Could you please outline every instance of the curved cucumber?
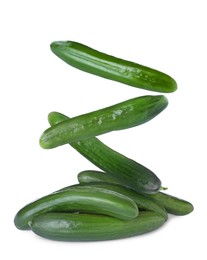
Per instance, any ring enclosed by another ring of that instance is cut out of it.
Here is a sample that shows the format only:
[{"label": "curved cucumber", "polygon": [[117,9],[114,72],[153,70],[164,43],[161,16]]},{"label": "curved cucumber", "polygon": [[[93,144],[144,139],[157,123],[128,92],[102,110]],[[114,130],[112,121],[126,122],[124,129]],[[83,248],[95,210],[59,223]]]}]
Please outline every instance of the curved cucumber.
[{"label": "curved cucumber", "polygon": [[165,206],[161,206],[148,196],[146,196],[126,187],[122,186],[121,183],[115,182],[117,180],[113,178],[108,174],[96,171],[83,171],[78,174],[78,179],[82,186],[83,185],[89,185],[93,187],[98,187],[106,189],[109,189],[122,194],[128,197],[134,201],[137,205],[140,211],[141,210],[153,211],[155,212],[162,215],[167,221],[168,217],[167,212],[164,207]]},{"label": "curved cucumber", "polygon": [[71,142],[77,142],[81,140],[85,140],[92,137],[106,133],[111,131],[120,130],[132,127],[142,124],[150,120],[156,116],[167,107],[168,103],[167,98],[161,94],[157,96],[144,96],[135,98],[119,103],[115,105],[85,114],[75,117],[69,120],[66,120],[56,125],[49,128],[44,131],[40,138],[40,144],[42,148],[50,149]]},{"label": "curved cucumber", "polygon": [[114,218],[108,216],[94,215],[81,214],[59,213],[48,213],[40,215],[34,218],[30,225],[33,232],[42,237],[54,240],[67,241],[93,241],[108,240],[124,238],[132,236],[140,235],[154,230],[158,228],[164,224],[165,220],[162,216],[153,212],[149,212],[140,212],[139,216],[131,220],[125,221]]},{"label": "curved cucumber", "polygon": [[84,184],[99,183],[103,183],[118,184],[123,185],[122,181],[121,183],[117,178],[115,178],[109,174],[108,174],[104,172],[93,170],[86,170],[78,173],[77,177],[80,184]]},{"label": "curved cucumber", "polygon": [[149,197],[153,199],[154,199],[154,201],[158,203],[164,207],[168,213],[175,215],[181,215],[179,216],[190,214],[194,209],[193,205],[189,202],[187,201],[176,197],[162,192],[160,192],[156,194],[150,194]]},{"label": "curved cucumber", "polygon": [[29,204],[24,207],[17,213],[15,217],[14,222],[17,228],[22,229],[29,229],[28,223],[32,221],[33,217],[46,212],[64,212],[73,211],[100,214],[104,214],[115,217],[121,219],[126,220],[134,218],[138,215],[138,209],[136,203],[129,198],[119,193],[115,192],[111,190],[107,190],[103,188],[83,186],[74,187],[75,186],[66,190],[57,192],[51,194],[41,198]]},{"label": "curved cucumber", "polygon": [[163,92],[169,93],[174,91],[178,88],[175,80],[168,75],[157,70],[129,61],[128,61],[100,52],[80,43],[69,41],[58,41],[51,43],[51,49],[53,53],[68,64],[83,71],[105,78],[123,83],[131,86],[148,90],[152,91]]},{"label": "curved cucumber", "polygon": [[[120,181],[122,183],[137,191],[144,193],[153,193],[158,192],[161,186],[161,182],[157,176],[150,170],[142,165],[130,159],[110,148],[103,143],[97,138],[94,137],[89,139],[82,141],[70,143],[70,145],[91,162],[104,171]],[[55,112],[49,114],[48,120],[51,125],[57,124],[69,118],[62,114]]]},{"label": "curved cucumber", "polygon": [[[155,203],[155,207],[152,203],[152,209],[150,204],[150,208],[148,204],[149,203],[145,203],[146,209],[149,210],[153,210],[154,206],[154,211],[162,213],[163,209],[164,209],[163,215],[165,212],[170,213],[176,215],[185,215],[191,213],[194,209],[192,204],[190,202],[162,192],[159,192],[155,194],[145,194],[144,197],[150,199],[150,203],[153,199]],[[119,184],[125,186],[127,186],[123,183],[121,183],[117,180],[106,173],[98,171],[83,171],[78,174],[78,181],[82,184],[88,184],[92,185],[93,182],[95,182],[97,187],[99,187],[100,182],[100,186],[105,187],[106,189],[105,183],[115,184]],[[130,194],[128,194],[128,197],[132,198],[138,205],[139,209],[144,209],[141,203],[136,200],[136,195],[134,195],[135,197],[130,196]],[[121,192],[126,195],[127,195],[127,193]],[[101,184],[103,182],[104,182],[103,186]],[[119,190],[115,189],[113,189],[117,191]],[[139,197],[143,195],[138,195]]]}]

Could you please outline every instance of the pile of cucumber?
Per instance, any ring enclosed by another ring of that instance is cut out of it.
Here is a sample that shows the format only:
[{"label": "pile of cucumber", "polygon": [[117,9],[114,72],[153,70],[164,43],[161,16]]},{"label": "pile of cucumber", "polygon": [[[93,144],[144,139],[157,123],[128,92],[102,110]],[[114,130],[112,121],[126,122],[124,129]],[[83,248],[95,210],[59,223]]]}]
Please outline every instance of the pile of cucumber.
[{"label": "pile of cucumber", "polygon": [[[99,171],[84,171],[77,174],[78,183],[61,189],[28,204],[18,211],[14,220],[15,226],[19,229],[24,230],[31,229],[34,233],[49,239],[67,241],[93,241],[119,239],[142,234],[152,231],[162,226],[168,220],[168,214],[185,215],[193,211],[193,205],[189,202],[163,192],[160,179],[150,169],[112,149],[99,140],[97,136],[109,132],[135,127],[152,119],[164,110],[168,104],[167,98],[163,95],[147,95],[128,100],[96,111],[70,118],[58,112],[51,112],[48,116],[50,127],[43,132],[40,138],[40,147],[50,149],[62,145],[69,144],[81,154],[100,169]],[[117,58],[100,52],[82,44],[75,42],[69,41],[65,42],[53,42],[50,49],[60,58],[70,65],[86,72],[135,87],[158,92],[169,93],[177,90],[177,85],[174,79],[163,73],[136,63]]]}]

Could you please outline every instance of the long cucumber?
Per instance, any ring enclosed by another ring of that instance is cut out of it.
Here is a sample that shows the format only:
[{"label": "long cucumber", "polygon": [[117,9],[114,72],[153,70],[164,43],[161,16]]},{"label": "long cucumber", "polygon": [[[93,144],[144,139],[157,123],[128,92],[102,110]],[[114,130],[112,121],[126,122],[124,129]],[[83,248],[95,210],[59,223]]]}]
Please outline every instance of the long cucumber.
[{"label": "long cucumber", "polygon": [[60,213],[47,213],[40,215],[36,217],[29,223],[31,227],[32,231],[38,235],[48,239],[64,241],[96,241],[118,239],[139,235],[152,231],[159,228],[164,224],[165,220],[161,215],[154,212],[149,212],[140,212],[139,216],[131,220],[125,221],[114,218],[108,216],[80,214]]},{"label": "long cucumber", "polygon": [[80,184],[85,185],[89,185],[93,187],[99,187],[116,191],[130,198],[137,203],[139,210],[143,210],[152,211],[159,213],[167,220],[168,218],[167,211],[166,211],[164,206],[160,206],[158,202],[157,204],[154,199],[150,198],[150,196],[146,196],[126,187],[123,186],[123,184],[108,174],[102,172],[96,171],[83,171],[78,174],[78,180]]},{"label": "long cucumber", "polygon": [[125,60],[100,52],[80,43],[71,41],[58,41],[51,43],[50,47],[54,54],[64,61],[68,64],[83,71],[105,78],[123,83],[131,86],[148,90],[166,93],[172,92],[177,89],[177,85],[174,79],[168,75],[164,73],[154,69],[129,61]]},{"label": "long cucumber", "polygon": [[193,205],[190,202],[180,198],[161,192],[156,193],[158,194],[151,194],[146,196],[148,196],[153,199],[154,199],[154,201],[164,207],[168,213],[179,216],[186,215],[192,212],[194,209]]},{"label": "long cucumber", "polygon": [[80,184],[84,184],[99,183],[99,182],[102,183],[119,184],[122,185],[124,184],[116,178],[115,178],[109,174],[106,173],[101,171],[93,170],[86,170],[78,173],[77,177]]},{"label": "long cucumber", "polygon": [[[155,204],[157,204],[158,209],[159,211],[159,205],[163,208],[169,213],[175,215],[184,215],[188,214],[192,212],[194,208],[192,204],[191,203],[187,201],[163,192],[158,192],[154,194],[145,194],[145,199],[147,196],[150,200],[154,200]],[[116,179],[111,177],[110,175],[103,172],[97,171],[83,171],[78,174],[78,181],[82,184],[86,184],[91,185],[94,181],[98,187],[100,182],[100,186],[105,187],[105,183],[124,185],[125,187],[125,184]],[[139,205],[139,208],[142,209],[142,205]],[[103,182],[103,186],[101,184]],[[136,201],[134,198],[132,199]],[[147,209],[150,210],[150,208]]]},{"label": "long cucumber", "polygon": [[[110,148],[103,143],[102,143],[98,138],[94,137],[83,141],[73,142],[69,144],[91,162],[101,169],[131,188],[137,191],[144,193],[154,193],[158,192],[161,186],[161,182],[159,178],[150,170],[144,166],[130,159]],[[68,117],[62,114],[55,112],[49,114],[48,119],[49,123],[53,126],[62,122],[69,119]]]},{"label": "long cucumber", "polygon": [[138,215],[139,212],[136,204],[134,201],[120,193],[107,189],[95,187],[85,186],[74,186],[66,190],[53,193],[43,197],[27,205],[19,210],[15,217],[14,222],[18,229],[29,229],[29,222],[36,216],[48,212],[74,212],[74,211],[99,214],[104,214],[115,217],[120,219],[127,220],[134,218]]},{"label": "long cucumber", "polygon": [[77,142],[83,140],[106,133],[112,131],[120,130],[130,128],[145,123],[153,118],[163,111],[168,105],[168,101],[166,97],[162,95],[158,95],[156,96],[143,96],[135,98],[95,111],[86,114],[80,115],[64,121],[49,128],[45,130],[42,134],[40,138],[40,143],[41,147],[48,149],[56,147],[68,143]]}]

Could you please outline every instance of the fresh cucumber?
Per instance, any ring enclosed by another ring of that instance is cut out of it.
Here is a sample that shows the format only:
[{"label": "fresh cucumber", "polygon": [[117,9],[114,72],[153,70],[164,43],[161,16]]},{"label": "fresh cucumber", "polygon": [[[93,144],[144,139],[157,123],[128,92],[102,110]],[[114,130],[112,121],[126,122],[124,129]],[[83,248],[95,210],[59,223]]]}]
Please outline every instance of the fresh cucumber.
[{"label": "fresh cucumber", "polygon": [[83,140],[112,131],[125,129],[139,125],[144,123],[150,120],[156,116],[168,106],[168,101],[166,97],[162,95],[158,95],[156,96],[143,96],[135,98],[119,103],[115,105],[85,114],[77,116],[71,119],[66,120],[45,130],[42,134],[40,138],[40,144],[42,148],[50,149],[70,142],[77,142]]},{"label": "fresh cucumber", "polygon": [[[161,186],[161,182],[159,178],[150,170],[144,166],[130,159],[110,148],[103,143],[98,139],[98,138],[94,137],[83,141],[75,142],[70,143],[70,145],[91,162],[101,169],[131,188],[137,191],[144,193],[154,193],[158,192]],[[49,114],[48,119],[51,126],[58,124],[65,120],[69,120],[68,116],[55,112]]]},{"label": "fresh cucumber", "polygon": [[53,53],[68,64],[83,71],[112,80],[126,84],[131,86],[148,90],[166,93],[173,92],[177,89],[177,85],[174,79],[168,75],[157,70],[129,61],[125,60],[100,52],[80,43],[71,41],[58,41],[51,43],[51,49]]},{"label": "fresh cucumber", "polygon": [[[163,208],[165,209],[163,213],[164,214],[166,213],[165,212],[176,215],[185,215],[191,213],[194,209],[192,204],[190,202],[162,192],[159,192],[155,194],[145,194],[144,197],[148,197],[150,200],[150,207],[151,207],[151,202],[153,199],[155,203],[154,207],[152,202],[152,208],[149,207],[148,203],[143,200],[146,206],[146,209],[151,210],[153,210],[153,206],[156,212],[162,212]],[[104,183],[103,184],[103,186],[100,184],[100,187],[105,187],[106,189],[106,187],[105,183],[116,184],[127,186],[123,183],[122,183],[118,180],[112,177],[108,174],[104,172],[96,171],[83,171],[78,174],[78,181],[82,184],[88,184],[92,185],[93,182],[95,182],[97,187],[99,187],[98,183]],[[132,198],[138,205],[139,209],[143,209],[143,208],[142,204],[135,199],[137,195],[139,199],[141,195],[129,194],[128,195],[128,197]],[[127,195],[127,193],[126,193],[122,191],[123,194]],[[118,191],[117,187],[115,190]]]},{"label": "fresh cucumber", "polygon": [[124,183],[120,182],[117,178],[115,178],[109,174],[108,174],[104,172],[93,170],[84,170],[86,171],[79,172],[77,176],[78,180],[80,184],[86,184],[97,183],[102,182],[100,183],[106,182],[104,183],[118,184],[122,185]]},{"label": "fresh cucumber", "polygon": [[[116,180],[117,179],[113,178],[108,174],[103,173],[98,171],[83,171],[78,174],[78,179],[82,186],[83,185],[89,185],[93,187],[97,187],[107,189],[114,190],[114,191],[122,194],[130,198],[137,203],[139,210],[142,210],[153,211],[160,214],[167,220],[168,218],[167,212],[164,207],[165,206],[161,206],[157,203],[151,198],[137,192],[133,190],[123,186],[122,185],[121,183],[115,182]],[[63,189],[67,189],[67,186],[66,188]]]},{"label": "fresh cucumber", "polygon": [[38,235],[48,239],[64,241],[95,241],[108,240],[119,239],[143,234],[154,230],[158,228],[164,224],[165,220],[162,216],[154,212],[140,212],[139,216],[131,220],[126,221],[107,216],[87,214],[54,213],[47,213],[40,215],[36,217],[29,223],[31,227],[32,231]]},{"label": "fresh cucumber", "polygon": [[102,188],[87,186],[72,186],[66,190],[53,193],[43,197],[27,205],[18,211],[15,217],[14,222],[18,229],[29,229],[28,223],[32,221],[33,217],[46,212],[66,212],[70,211],[72,212],[76,211],[90,213],[100,214],[104,214],[115,217],[121,219],[126,220],[134,218],[138,215],[138,209],[136,203],[132,200],[124,195],[114,191]]},{"label": "fresh cucumber", "polygon": [[149,197],[153,199],[154,199],[154,201],[158,203],[165,208],[168,213],[175,215],[180,215],[178,216],[186,215],[192,212],[194,209],[193,205],[189,202],[180,198],[168,194],[161,192],[156,193],[158,194],[154,194],[146,195]]}]

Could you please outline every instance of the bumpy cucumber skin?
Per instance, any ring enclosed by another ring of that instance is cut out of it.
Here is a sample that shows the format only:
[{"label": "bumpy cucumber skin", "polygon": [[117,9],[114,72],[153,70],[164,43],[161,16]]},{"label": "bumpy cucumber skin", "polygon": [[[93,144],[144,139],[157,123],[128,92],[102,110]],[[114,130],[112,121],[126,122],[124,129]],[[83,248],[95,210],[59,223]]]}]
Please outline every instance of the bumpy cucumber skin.
[{"label": "bumpy cucumber skin", "polygon": [[[138,192],[147,193],[154,193],[158,192],[161,186],[161,182],[159,178],[150,170],[144,166],[130,159],[110,148],[103,143],[97,138],[94,137],[89,139],[82,141],[70,143],[70,145],[91,162],[102,170],[106,172],[115,178],[116,178],[122,183]],[[49,122],[52,126],[70,118],[62,114],[55,112],[49,114],[48,119]]]},{"label": "bumpy cucumber skin", "polygon": [[165,219],[166,221],[168,218],[167,212],[164,207],[165,206],[160,206],[158,202],[157,204],[152,197],[146,196],[126,187],[122,186],[122,184],[117,182],[116,184],[116,179],[114,179],[108,174],[97,171],[85,171],[78,174],[78,179],[82,186],[83,185],[89,185],[93,187],[101,187],[101,188],[113,190],[126,196],[130,198],[137,203],[139,210],[142,210],[153,211],[157,213],[162,215]]},{"label": "bumpy cucumber skin", "polygon": [[61,213],[48,213],[37,216],[33,220],[30,224],[32,231],[38,235],[48,239],[54,240],[65,241],[94,241],[109,240],[125,238],[129,237],[143,234],[154,230],[159,228],[164,224],[165,220],[162,216],[154,212],[146,212],[140,212],[139,216],[131,220],[125,221],[114,218],[108,216],[94,215],[79,214]]},{"label": "bumpy cucumber skin", "polygon": [[51,43],[50,47],[54,54],[64,61],[68,64],[83,71],[105,78],[123,83],[131,86],[148,90],[153,91],[167,93],[173,92],[177,89],[177,85],[174,79],[168,75],[157,70],[129,61],[128,61],[100,52],[80,43],[69,41],[58,41]]},{"label": "bumpy cucumber skin", "polygon": [[147,122],[156,116],[164,110],[168,106],[168,101],[166,97],[162,95],[155,96],[143,96],[135,98],[95,111],[85,114],[77,116],[69,120],[66,120],[60,123],[45,130],[42,134],[40,138],[40,145],[42,148],[49,149],[68,143],[81,141],[96,136],[112,131],[120,130],[130,128]]},{"label": "bumpy cucumber skin", "polygon": [[154,199],[154,201],[158,203],[164,207],[168,213],[179,216],[186,215],[192,212],[194,209],[193,205],[189,202],[185,200],[179,198],[162,192],[158,192],[157,194],[153,194],[147,195],[149,197],[153,199]]},{"label": "bumpy cucumber skin", "polygon": [[59,212],[76,211],[90,213],[100,214],[104,214],[115,217],[121,219],[126,220],[134,218],[138,215],[138,209],[136,203],[132,200],[124,195],[114,191],[96,187],[84,186],[75,186],[65,190],[56,192],[43,197],[27,205],[18,211],[16,215],[14,220],[15,226],[19,229],[29,229],[28,223],[32,221],[33,217],[46,212]]}]

